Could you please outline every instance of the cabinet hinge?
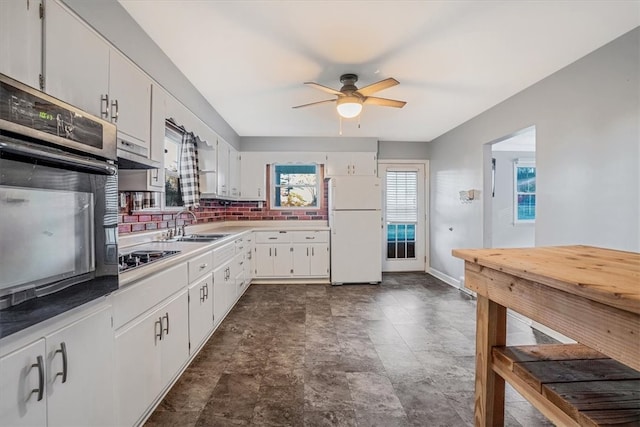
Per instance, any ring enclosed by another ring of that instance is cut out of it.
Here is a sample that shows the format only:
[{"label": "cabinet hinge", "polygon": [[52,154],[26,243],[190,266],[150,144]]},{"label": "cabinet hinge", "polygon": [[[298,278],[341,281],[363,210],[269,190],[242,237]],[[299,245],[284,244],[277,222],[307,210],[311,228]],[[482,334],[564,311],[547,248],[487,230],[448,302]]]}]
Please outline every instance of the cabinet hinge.
[{"label": "cabinet hinge", "polygon": [[41,2],[39,5],[39,15],[40,19],[44,19],[44,4]]},{"label": "cabinet hinge", "polygon": [[40,90],[44,90],[44,78],[43,74],[39,74],[39,84]]},{"label": "cabinet hinge", "polygon": [[292,269],[291,268],[290,273],[293,274],[294,270]]},{"label": "cabinet hinge", "polygon": [[290,252],[293,252],[294,250],[294,248],[292,247],[290,247]]}]

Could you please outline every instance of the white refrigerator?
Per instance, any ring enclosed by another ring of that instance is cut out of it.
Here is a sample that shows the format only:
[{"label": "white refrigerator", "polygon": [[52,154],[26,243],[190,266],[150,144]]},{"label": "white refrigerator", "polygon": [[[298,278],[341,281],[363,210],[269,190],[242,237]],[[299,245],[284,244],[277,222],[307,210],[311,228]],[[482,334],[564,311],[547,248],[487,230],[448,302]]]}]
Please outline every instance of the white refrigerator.
[{"label": "white refrigerator", "polygon": [[380,283],[382,279],[382,272],[381,247],[382,243],[381,182],[379,178],[371,176],[340,176],[329,179],[329,223],[331,230],[331,282],[335,285],[351,283]]}]

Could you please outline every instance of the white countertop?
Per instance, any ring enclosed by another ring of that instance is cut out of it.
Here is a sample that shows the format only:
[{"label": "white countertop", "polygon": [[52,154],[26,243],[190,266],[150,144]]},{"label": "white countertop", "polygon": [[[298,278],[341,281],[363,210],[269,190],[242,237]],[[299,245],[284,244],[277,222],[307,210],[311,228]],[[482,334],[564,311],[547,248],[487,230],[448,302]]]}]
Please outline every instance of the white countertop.
[{"label": "white countertop", "polygon": [[163,230],[119,236],[119,252],[124,253],[140,250],[163,250],[180,251],[180,253],[152,263],[119,274],[119,287],[122,288],[139,280],[170,267],[187,261],[193,257],[211,250],[217,247],[233,241],[244,234],[254,231],[289,231],[330,230],[326,221],[269,221],[266,225],[264,221],[231,222],[225,222],[198,224],[187,226],[187,234],[220,233],[229,235],[211,242],[186,242],[157,240],[168,230]]}]

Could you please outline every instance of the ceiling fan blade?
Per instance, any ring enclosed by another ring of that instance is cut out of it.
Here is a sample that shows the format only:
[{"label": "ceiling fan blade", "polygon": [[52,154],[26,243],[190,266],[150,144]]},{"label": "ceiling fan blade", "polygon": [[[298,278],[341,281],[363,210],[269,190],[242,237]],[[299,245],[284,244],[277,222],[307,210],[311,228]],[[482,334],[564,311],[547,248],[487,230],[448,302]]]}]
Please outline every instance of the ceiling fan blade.
[{"label": "ceiling fan blade", "polygon": [[369,85],[357,90],[357,92],[364,96],[368,96],[379,91],[392,87],[399,84],[397,80],[393,78],[388,78]]},{"label": "ceiling fan blade", "polygon": [[336,101],[336,99],[332,99],[330,100],[326,100],[310,103],[291,107],[295,109],[305,107],[321,104],[325,103],[334,102]]},{"label": "ceiling fan blade", "polygon": [[402,108],[406,103],[405,101],[394,100],[390,99],[375,97],[367,97],[364,102],[364,104],[373,105],[383,106],[388,107]]},{"label": "ceiling fan blade", "polygon": [[339,91],[326,86],[324,86],[314,82],[305,82],[304,84],[334,95],[341,96],[345,95],[343,93]]}]

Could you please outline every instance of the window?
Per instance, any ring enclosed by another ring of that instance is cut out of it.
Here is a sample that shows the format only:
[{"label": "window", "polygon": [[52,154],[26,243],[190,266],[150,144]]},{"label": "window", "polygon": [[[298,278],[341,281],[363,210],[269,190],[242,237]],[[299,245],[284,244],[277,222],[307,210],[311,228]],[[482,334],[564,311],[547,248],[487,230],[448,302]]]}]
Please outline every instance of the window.
[{"label": "window", "polygon": [[519,159],[514,162],[514,186],[515,190],[514,199],[514,223],[530,223],[535,221],[536,201],[536,170],[535,163],[529,160],[523,160]]},{"label": "window", "polygon": [[165,151],[164,156],[165,178],[165,207],[183,207],[183,202],[180,189],[179,173],[180,151],[183,135],[182,131],[168,124],[165,130]]},{"label": "window", "polygon": [[274,164],[272,168],[272,184],[273,191],[272,198],[272,207],[279,208],[319,208],[319,185],[318,166],[315,164]]},{"label": "window", "polygon": [[418,216],[417,193],[417,171],[386,171],[386,206],[387,238],[387,259],[400,259],[415,258],[416,235],[415,237]]}]

